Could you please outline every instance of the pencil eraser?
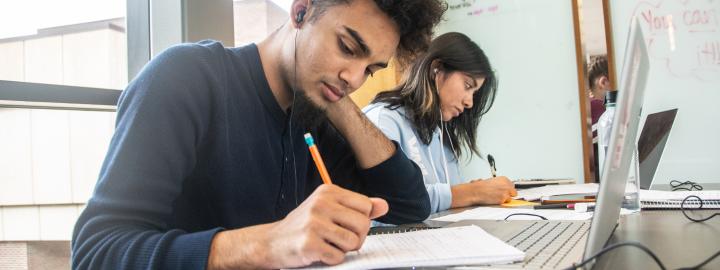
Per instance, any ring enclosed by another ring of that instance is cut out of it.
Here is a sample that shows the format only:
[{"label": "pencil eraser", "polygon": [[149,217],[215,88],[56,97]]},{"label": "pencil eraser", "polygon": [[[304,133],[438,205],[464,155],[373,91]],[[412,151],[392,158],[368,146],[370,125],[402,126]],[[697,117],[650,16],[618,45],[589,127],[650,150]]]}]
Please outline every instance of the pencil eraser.
[{"label": "pencil eraser", "polygon": [[310,146],[314,145],[314,141],[313,138],[310,133],[305,133],[304,136],[305,141],[308,146]]}]

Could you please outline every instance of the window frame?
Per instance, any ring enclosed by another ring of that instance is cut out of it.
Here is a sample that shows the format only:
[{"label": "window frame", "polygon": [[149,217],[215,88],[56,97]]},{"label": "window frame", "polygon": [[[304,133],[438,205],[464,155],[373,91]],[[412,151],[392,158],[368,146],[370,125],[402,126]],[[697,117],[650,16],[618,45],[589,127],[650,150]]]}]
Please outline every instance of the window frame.
[{"label": "window frame", "polygon": [[[232,46],[234,40],[232,7],[234,0],[216,1],[192,0],[126,0],[126,34],[128,82],[134,78],[153,57],[172,45],[184,42],[192,42],[210,38],[222,41],[226,44]],[[0,108],[56,109],[65,110],[87,110],[114,111],[123,89],[109,89],[73,86],[24,82],[0,80]]]},{"label": "window frame", "polygon": [[[114,111],[123,89],[111,89],[40,83],[0,80],[0,108],[50,109],[67,110]],[[150,59],[150,31],[149,0],[126,0],[126,30],[128,61],[128,79],[134,77]]]}]

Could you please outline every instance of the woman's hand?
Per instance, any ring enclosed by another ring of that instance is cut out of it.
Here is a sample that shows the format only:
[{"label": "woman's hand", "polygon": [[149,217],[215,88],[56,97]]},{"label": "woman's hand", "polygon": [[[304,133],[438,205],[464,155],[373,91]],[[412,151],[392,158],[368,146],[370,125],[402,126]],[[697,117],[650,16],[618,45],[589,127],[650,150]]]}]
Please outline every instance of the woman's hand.
[{"label": "woman's hand", "polygon": [[456,185],[451,188],[452,194],[452,199],[451,208],[462,207],[474,205],[495,205],[510,201],[512,197],[517,196],[517,192],[512,182],[506,176],[499,176],[485,180],[474,180],[468,183]]}]

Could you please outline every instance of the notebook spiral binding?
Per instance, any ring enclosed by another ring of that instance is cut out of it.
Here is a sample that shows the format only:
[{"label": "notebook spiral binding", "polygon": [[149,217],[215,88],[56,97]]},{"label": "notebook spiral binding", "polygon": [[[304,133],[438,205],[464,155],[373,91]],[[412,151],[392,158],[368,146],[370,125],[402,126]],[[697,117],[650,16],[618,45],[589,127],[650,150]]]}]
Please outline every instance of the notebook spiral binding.
[{"label": "notebook spiral binding", "polygon": [[[662,201],[641,201],[641,209],[681,209],[681,201],[667,200]],[[720,200],[704,200],[702,204],[702,209],[720,209]],[[689,206],[699,206],[701,202],[695,201],[688,201],[685,203],[686,209],[688,205]]]}]

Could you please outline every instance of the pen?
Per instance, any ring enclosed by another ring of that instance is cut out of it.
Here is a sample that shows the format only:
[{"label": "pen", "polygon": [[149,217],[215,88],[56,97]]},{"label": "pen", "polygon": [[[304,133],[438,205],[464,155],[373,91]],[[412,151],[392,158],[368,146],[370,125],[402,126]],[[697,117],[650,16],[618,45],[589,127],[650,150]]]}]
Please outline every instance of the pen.
[{"label": "pen", "polygon": [[496,177],[496,170],[495,161],[492,155],[488,154],[487,157],[488,163],[489,161],[492,177]]},{"label": "pen", "polygon": [[561,199],[557,200],[541,200],[541,203],[544,205],[560,204],[565,203],[585,203],[594,202],[597,200],[593,199],[570,199],[564,200]]},{"label": "pen", "polygon": [[304,134],[305,141],[309,148],[309,150],[319,172],[321,177],[324,184],[332,184],[332,182],[322,159],[318,150],[310,133]]},{"label": "pen", "polygon": [[533,209],[572,209],[572,204],[566,203],[561,203],[557,204],[553,204],[539,205],[534,206]]}]

